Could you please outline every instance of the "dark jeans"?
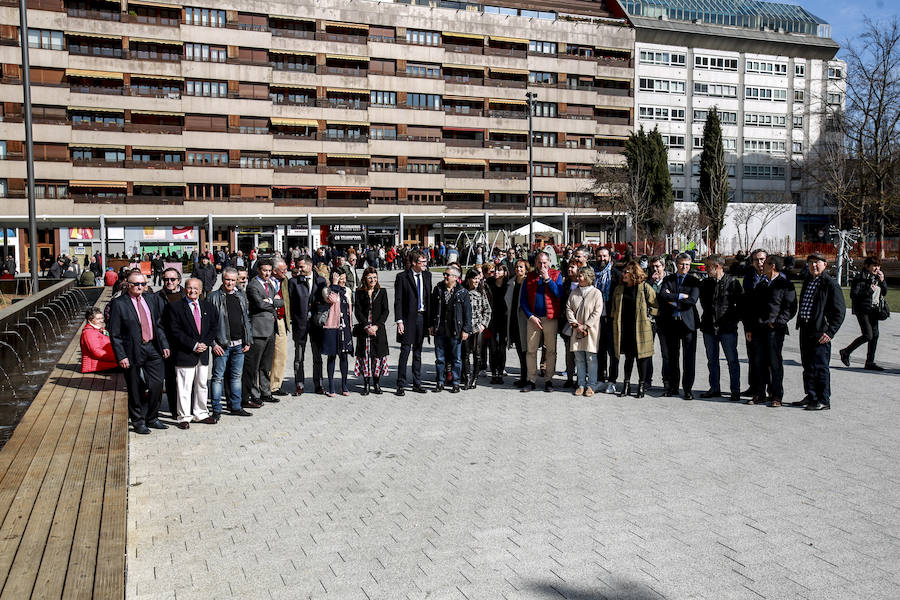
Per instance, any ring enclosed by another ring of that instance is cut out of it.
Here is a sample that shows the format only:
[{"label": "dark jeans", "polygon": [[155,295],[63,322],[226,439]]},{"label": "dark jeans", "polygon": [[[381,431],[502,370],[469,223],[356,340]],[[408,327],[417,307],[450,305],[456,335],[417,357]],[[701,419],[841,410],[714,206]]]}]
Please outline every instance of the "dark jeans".
[{"label": "dark jeans", "polygon": [[598,382],[608,382],[613,383],[618,379],[619,358],[615,354],[615,350],[613,346],[612,335],[613,326],[611,317],[601,317],[599,331],[598,362]]},{"label": "dark jeans", "polygon": [[[668,349],[665,338],[663,329],[659,327],[657,323],[653,321],[652,326],[653,335],[659,338],[661,362],[661,374],[664,388],[668,387],[669,364],[668,355]],[[645,382],[647,386],[651,385],[654,372],[654,366],[651,358],[648,368],[647,378]]]},{"label": "dark jeans", "polygon": [[[560,336],[564,343],[565,363],[566,369],[566,377],[568,382],[574,382],[576,379],[576,375],[575,356],[573,352],[569,350],[571,337],[566,335],[560,334]],[[560,330],[565,324],[564,322],[560,327]]]},{"label": "dark jeans", "polygon": [[782,353],[784,338],[787,330],[783,328],[774,329],[767,327],[757,327],[752,330],[752,339],[756,348],[754,356],[755,363],[754,370],[757,379],[749,384],[757,396],[763,396],[767,394],[774,399],[781,401],[784,395],[783,384],[784,371]]},{"label": "dark jeans", "polygon": [[729,388],[731,394],[736,395],[740,393],[740,368],[737,349],[737,331],[733,332],[715,334],[703,333],[703,338],[707,360],[709,376],[709,390],[717,392],[721,390],[720,381],[719,348],[721,346],[728,365],[730,384]]},{"label": "dark jeans", "polygon": [[846,347],[845,352],[849,355],[857,348],[865,343],[868,343],[866,359],[866,364],[871,364],[875,363],[875,356],[879,335],[879,320],[876,312],[872,311],[867,314],[857,314],[856,316],[860,327],[861,335],[854,340],[851,344]]},{"label": "dark jeans", "polygon": [[310,333],[304,341],[294,340],[295,349],[294,358],[294,375],[296,388],[302,389],[305,381],[304,358],[307,344],[309,344],[312,356],[313,370],[313,384],[317,390],[322,388],[323,366],[319,340]]},{"label": "dark jeans", "polygon": [[[129,417],[133,425],[137,427],[158,419],[158,411],[162,393],[164,374],[164,366],[162,358],[151,343],[141,345],[140,350],[143,355],[140,365],[132,364],[129,368],[124,370],[128,396],[128,405]],[[174,397],[176,388],[172,388]]]},{"label": "dark jeans", "polygon": [[799,338],[804,388],[811,404],[821,403],[830,406],[830,372],[829,367],[831,352],[831,342],[820,344],[818,340],[822,334],[801,327]]},{"label": "dark jeans", "polygon": [[399,389],[405,386],[407,382],[407,365],[409,357],[412,352],[412,367],[413,385],[417,386],[421,384],[421,356],[425,333],[424,317],[422,313],[417,313],[417,317],[409,323],[404,322],[405,330],[405,336],[409,336],[414,340],[414,344],[401,344],[401,349],[398,364],[397,388]]},{"label": "dark jeans", "polygon": [[[665,334],[669,358],[669,389],[676,392],[680,379],[685,392],[692,391],[695,375],[695,367],[697,338],[696,331],[689,330],[681,320],[675,320],[665,325],[666,330]],[[683,374],[681,370],[680,361],[683,360]]]},{"label": "dark jeans", "polygon": [[[751,395],[757,393],[762,394],[766,390],[759,390],[755,387],[759,378],[757,371],[757,366],[759,359],[757,355],[759,354],[759,341],[752,339],[746,342],[746,347],[748,362],[748,389]],[[745,328],[745,332],[753,330]]]},{"label": "dark jeans", "polygon": [[447,364],[449,363],[451,375],[451,383],[458,386],[460,382],[462,364],[461,355],[461,341],[450,336],[436,335],[434,340],[436,376],[438,385],[441,385]]},{"label": "dark jeans", "polygon": [[249,350],[245,355],[245,359],[243,371],[242,394],[244,401],[252,401],[257,402],[261,399],[267,400],[272,396],[270,384],[270,380],[272,361],[274,356],[275,336],[273,335],[268,338],[254,337]]},{"label": "dark jeans", "polygon": [[498,334],[492,331],[492,336],[489,341],[489,361],[492,374],[496,376],[502,376],[504,370],[506,366],[507,340],[505,333]]}]

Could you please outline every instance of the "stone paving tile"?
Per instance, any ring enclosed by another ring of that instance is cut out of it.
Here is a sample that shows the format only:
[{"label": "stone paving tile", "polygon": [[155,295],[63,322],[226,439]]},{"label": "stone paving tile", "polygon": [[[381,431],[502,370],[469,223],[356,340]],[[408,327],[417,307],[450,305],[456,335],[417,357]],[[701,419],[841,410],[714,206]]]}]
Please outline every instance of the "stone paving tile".
[{"label": "stone paving tile", "polygon": [[[659,397],[657,390],[643,400],[602,394],[586,400],[563,392],[520,394],[511,388],[486,386],[461,394],[416,394],[325,398],[308,394],[265,407],[248,420],[224,416],[220,424],[131,438],[126,598],[357,599],[616,599],[897,599],[900,588],[900,449],[897,444],[899,379],[900,323],[883,322],[879,353],[890,372],[874,375],[857,368],[833,368],[834,410],[821,413]],[[802,395],[795,334],[785,342],[787,400]],[[857,334],[850,318],[835,342],[836,349]],[[698,356],[697,392],[706,388],[705,358]],[[425,351],[426,382],[433,379],[432,353]],[[383,384],[393,391],[393,374]]]}]

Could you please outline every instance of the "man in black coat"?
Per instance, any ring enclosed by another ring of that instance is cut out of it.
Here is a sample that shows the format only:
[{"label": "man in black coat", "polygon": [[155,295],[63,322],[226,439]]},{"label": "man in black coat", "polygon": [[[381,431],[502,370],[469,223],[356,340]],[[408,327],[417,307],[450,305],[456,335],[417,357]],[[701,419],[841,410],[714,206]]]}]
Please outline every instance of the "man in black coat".
[{"label": "man in black coat", "polygon": [[429,331],[435,340],[436,392],[442,391],[444,387],[444,376],[448,362],[450,363],[451,381],[451,393],[460,393],[461,363],[461,346],[472,333],[472,309],[470,296],[466,288],[458,283],[461,273],[455,266],[449,266],[444,273],[444,281],[436,285],[431,295],[431,312],[429,320]]},{"label": "man in black coat", "polygon": [[296,395],[301,395],[304,390],[305,373],[304,368],[304,358],[307,342],[310,344],[313,364],[313,382],[317,394],[324,394],[322,383],[322,356],[320,350],[322,329],[315,324],[315,315],[326,308],[321,291],[328,287],[327,281],[313,270],[313,260],[308,256],[302,256],[297,263],[298,274],[288,280],[291,327],[295,350],[294,357],[294,372]]},{"label": "man in black coat", "polygon": [[[658,294],[659,312],[659,325],[666,330],[665,337],[668,346],[669,366],[669,388],[664,391],[664,396],[677,396],[679,377],[683,386],[685,401],[694,399],[692,391],[695,375],[696,344],[697,344],[696,332],[699,321],[698,312],[696,306],[699,299],[700,283],[698,278],[690,274],[691,256],[685,252],[677,255],[675,262],[676,272],[664,279]],[[684,364],[683,374],[680,378],[679,354]]]},{"label": "man in black coat", "polygon": [[214,266],[210,262],[207,254],[201,254],[199,265],[196,270],[192,275],[201,281],[202,285],[202,297],[205,298],[214,288],[218,276]]},{"label": "man in black coat", "polygon": [[430,321],[431,307],[431,273],[427,270],[428,258],[419,251],[412,251],[410,255],[410,267],[397,275],[395,282],[394,312],[397,328],[397,340],[401,347],[398,365],[398,374],[396,395],[403,396],[407,378],[407,362],[412,351],[413,392],[424,393],[425,391],[421,384],[421,354],[427,325]]},{"label": "man in black coat", "polygon": [[211,304],[199,298],[202,292],[203,282],[197,278],[189,278],[185,284],[185,296],[181,300],[167,304],[163,314],[163,321],[168,338],[171,342],[172,356],[175,367],[177,386],[177,419],[179,429],[189,429],[191,421],[196,421],[208,424],[216,424],[216,419],[210,415],[207,409],[208,392],[207,387],[209,364],[209,351],[215,343],[218,329],[218,312]]},{"label": "man in black coat", "polygon": [[806,397],[793,405],[806,405],[806,410],[830,410],[830,374],[829,367],[831,352],[831,342],[844,320],[846,308],[843,295],[837,282],[825,272],[827,263],[823,255],[815,253],[807,257],[808,275],[804,281],[800,296],[797,320],[804,386]]},{"label": "man in black coat", "polygon": [[110,314],[108,328],[111,344],[119,366],[124,369],[128,395],[129,416],[137,434],[150,434],[150,428],[167,429],[157,418],[164,378],[163,359],[170,356],[169,344],[161,322],[160,303],[154,300],[148,301],[142,296],[147,284],[145,276],[137,269],[127,275],[127,292],[110,301]]},{"label": "man in black coat", "polygon": [[748,318],[754,309],[748,303],[752,302],[753,291],[756,286],[766,286],[768,281],[764,274],[764,266],[768,255],[766,251],[761,249],[755,249],[750,253],[749,264],[744,270],[745,274],[743,282],[744,298],[745,304],[740,308],[743,316],[746,346],[748,361],[748,388],[740,394],[746,397],[752,397],[765,392],[765,390],[758,391],[755,386],[760,377],[756,372],[757,357],[759,345],[752,340],[752,330],[754,325]]},{"label": "man in black coat", "polygon": [[739,313],[742,297],[742,286],[738,280],[725,272],[725,258],[720,254],[713,254],[705,259],[707,278],[702,281],[700,287],[700,302],[703,312],[700,324],[706,353],[709,376],[709,390],[701,394],[702,399],[721,396],[719,359],[720,346],[728,363],[730,399],[737,402],[740,398],[740,368],[737,349],[738,324],[740,320]]},{"label": "man in black coat", "polygon": [[[600,389],[608,393],[616,393],[616,381],[618,374],[619,360],[613,345],[612,333],[613,329],[610,307],[615,290],[621,280],[621,273],[613,264],[613,260],[610,248],[602,247],[596,251],[595,272],[595,286],[600,290],[603,297],[603,307],[599,327],[598,366],[598,375],[597,379],[601,384]],[[581,259],[576,253],[576,261]]]},{"label": "man in black coat", "polygon": [[246,294],[253,338],[249,352],[245,356],[243,373],[242,392],[244,399],[244,408],[260,408],[263,402],[279,402],[272,396],[270,378],[274,351],[277,316],[277,309],[283,306],[283,300],[277,297],[274,285],[270,280],[272,272],[272,263],[267,258],[257,261],[258,275],[250,280],[247,285]]}]

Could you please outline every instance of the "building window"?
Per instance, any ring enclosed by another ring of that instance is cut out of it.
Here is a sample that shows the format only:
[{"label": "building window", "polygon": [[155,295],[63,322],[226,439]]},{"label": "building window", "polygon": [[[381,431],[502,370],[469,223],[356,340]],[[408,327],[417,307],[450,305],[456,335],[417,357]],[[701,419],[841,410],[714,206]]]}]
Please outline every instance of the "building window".
[{"label": "building window", "polygon": [[407,30],[406,35],[406,42],[409,44],[420,45],[439,46],[441,43],[441,34],[437,32],[417,30]]},{"label": "building window", "polygon": [[828,79],[843,79],[843,71],[841,68],[837,68],[829,67],[828,70]]},{"label": "building window", "polygon": [[557,73],[530,71],[528,79],[529,83],[546,84],[555,84],[557,81]]},{"label": "building window", "polygon": [[185,60],[207,62],[216,62],[223,63],[226,61],[227,53],[224,47],[211,46],[206,44],[185,43]]},{"label": "building window", "polygon": [[228,166],[228,153],[224,151],[198,150],[191,150],[186,152],[185,157],[186,164],[191,165]]},{"label": "building window", "polygon": [[773,101],[782,102],[786,101],[787,93],[787,89],[773,88],[767,88],[749,87],[749,86],[745,88],[745,98],[754,100]]},{"label": "building window", "polygon": [[33,29],[29,28],[28,33],[28,42],[29,48],[36,48],[54,50],[65,50],[64,36],[63,32],[59,31]]},{"label": "building window", "polygon": [[827,93],[827,103],[833,105],[838,105],[842,104],[843,99],[842,94],[838,93]]},{"label": "building window", "polygon": [[760,179],[777,180],[785,178],[785,167],[781,166],[755,165],[744,165],[743,170],[743,177],[746,179]]},{"label": "building window", "polygon": [[785,150],[785,141],[757,139],[744,139],[744,153],[752,153],[750,152],[773,154],[784,154]]},{"label": "building window", "polygon": [[671,135],[663,134],[662,137],[665,144],[671,149],[684,148],[685,146],[685,136],[681,135]]},{"label": "building window", "polygon": [[[721,124],[726,125],[737,125],[737,112],[729,111],[720,111],[718,112]],[[696,122],[706,122],[708,115],[708,110],[693,110],[693,120]]]},{"label": "building window", "polygon": [[684,191],[683,189],[679,189],[677,190],[673,190],[673,196],[675,200],[679,200],[683,201],[684,199]]},{"label": "building window", "polygon": [[396,125],[372,125],[370,128],[370,137],[373,139],[397,139]]},{"label": "building window", "polygon": [[556,206],[556,194],[536,193],[532,195],[534,206],[545,207],[551,207]]},{"label": "building window", "polygon": [[802,129],[803,127],[803,116],[801,115],[793,115],[792,118],[792,126],[793,128]]},{"label": "building window", "polygon": [[744,124],[748,126],[773,127],[784,128],[786,125],[786,116],[784,115],[763,114],[755,113],[745,113],[745,117]]},{"label": "building window", "polygon": [[639,108],[639,118],[643,120],[668,121],[672,121],[681,122],[685,120],[685,109],[663,107],[645,106]]},{"label": "building window", "polygon": [[733,59],[720,57],[706,56],[695,56],[694,66],[698,69],[725,71],[737,71],[738,59]]},{"label": "building window", "polygon": [[694,82],[694,94],[699,95],[713,97],[720,97],[737,98],[737,87],[732,85],[727,85],[700,83]]},{"label": "building window", "polygon": [[544,117],[557,117],[557,104],[550,102],[535,102],[532,104],[533,110],[533,116]]},{"label": "building window", "polygon": [[[536,146],[551,147],[555,147],[557,143],[557,133],[553,132],[533,132],[533,144]],[[567,141],[567,148],[568,146],[568,139]]]},{"label": "building window", "polygon": [[441,106],[441,95],[431,94],[407,93],[407,106],[411,108],[415,108],[433,110],[440,110]]},{"label": "building window", "polygon": [[794,92],[794,96],[793,101],[796,103],[803,103],[805,99],[805,92],[802,90],[795,90]]},{"label": "building window", "polygon": [[395,106],[397,102],[396,97],[396,92],[380,91],[372,90],[370,93],[370,105],[387,106]]},{"label": "building window", "polygon": [[191,25],[211,27],[226,27],[225,11],[212,9],[203,8],[185,7],[185,24]]},{"label": "building window", "polygon": [[800,78],[805,77],[805,65],[803,64],[795,64],[794,68],[794,72],[795,76],[796,77]]},{"label": "building window", "polygon": [[557,54],[557,43],[553,42],[535,41],[533,40],[529,42],[529,52],[540,54]]},{"label": "building window", "polygon": [[787,75],[787,63],[778,63],[750,60],[745,62],[745,72],[750,73],[781,75]]},{"label": "building window", "polygon": [[685,82],[677,80],[662,80],[646,78],[639,78],[639,89],[642,91],[647,91],[660,93],[685,94]]},{"label": "building window", "polygon": [[192,96],[213,97],[222,98],[227,97],[227,83],[223,82],[200,80],[185,80],[185,95]]},{"label": "building window", "polygon": [[793,141],[792,144],[792,153],[795,154],[802,154],[802,142],[798,141]]},{"label": "building window", "polygon": [[668,167],[670,175],[684,175],[685,165],[683,163],[669,162]]},{"label": "building window", "polygon": [[652,51],[640,51],[639,56],[639,63],[644,64],[675,66],[685,66],[686,62],[686,55],[681,53],[660,52]]},{"label": "building window", "polygon": [[441,77],[441,69],[440,65],[418,64],[407,64],[406,71],[406,75],[409,77],[416,77],[439,78]]},{"label": "building window", "polygon": [[556,165],[552,163],[532,163],[533,175],[536,177],[556,177]]}]

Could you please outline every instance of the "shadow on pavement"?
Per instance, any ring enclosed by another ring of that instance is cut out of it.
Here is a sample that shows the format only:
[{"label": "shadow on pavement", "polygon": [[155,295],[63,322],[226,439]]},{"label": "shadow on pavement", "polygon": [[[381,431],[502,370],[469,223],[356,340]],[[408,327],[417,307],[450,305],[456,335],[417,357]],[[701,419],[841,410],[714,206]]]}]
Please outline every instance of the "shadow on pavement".
[{"label": "shadow on pavement", "polygon": [[547,598],[573,600],[662,600],[664,596],[643,584],[618,578],[606,584],[601,588],[591,589],[569,585],[558,581],[533,583],[529,586],[535,597],[539,599]]}]

